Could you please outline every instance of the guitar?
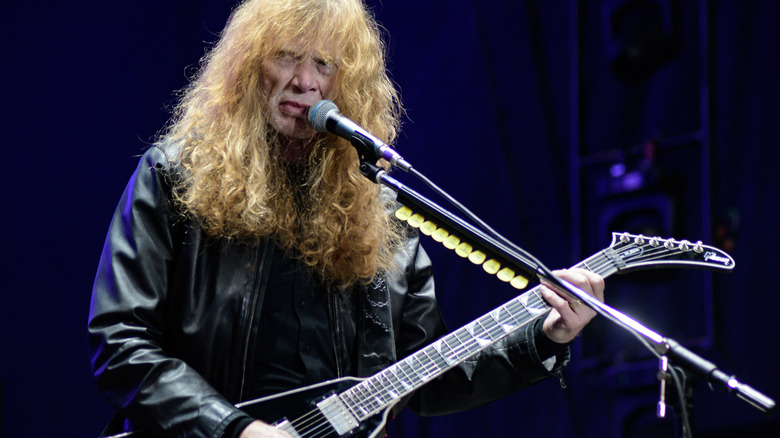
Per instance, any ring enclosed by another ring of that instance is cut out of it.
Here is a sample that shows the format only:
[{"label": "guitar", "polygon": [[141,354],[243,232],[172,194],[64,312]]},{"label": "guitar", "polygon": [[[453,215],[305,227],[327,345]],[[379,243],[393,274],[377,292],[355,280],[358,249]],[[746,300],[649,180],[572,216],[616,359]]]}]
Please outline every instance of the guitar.
[{"label": "guitar", "polygon": [[[483,316],[441,338],[424,348],[368,378],[344,377],[235,405],[255,418],[262,420],[286,432],[294,438],[357,437],[375,438],[383,429],[390,411],[401,399],[435,378],[551,310],[539,293],[540,286],[536,286]],[[587,269],[604,277],[634,270],[669,267],[710,269],[716,271],[731,271],[736,263],[728,254],[716,248],[683,240],[652,238],[624,233],[614,233],[610,246],[579,263],[574,267]],[[144,436],[141,431],[115,435],[108,438],[119,438]]]},{"label": "guitar", "polygon": [[[317,438],[333,436],[374,438],[383,430],[390,410],[405,396],[552,309],[542,298],[538,286],[530,290],[374,375],[365,379],[349,377],[337,379],[238,404],[238,408],[286,432],[294,438]],[[731,271],[736,263],[729,255],[716,248],[697,243],[622,233],[614,233],[610,247],[597,253],[575,266],[590,270],[604,277],[633,270],[665,267],[698,268],[720,271]]]}]

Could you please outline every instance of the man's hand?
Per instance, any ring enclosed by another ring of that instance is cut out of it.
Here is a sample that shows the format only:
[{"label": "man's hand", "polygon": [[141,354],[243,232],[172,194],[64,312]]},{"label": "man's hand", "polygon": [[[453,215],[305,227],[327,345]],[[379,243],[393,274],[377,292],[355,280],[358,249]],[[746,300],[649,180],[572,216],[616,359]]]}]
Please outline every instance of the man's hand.
[{"label": "man's hand", "polygon": [[285,432],[261,421],[257,420],[251,423],[244,429],[240,435],[240,438],[290,438],[290,436]]},{"label": "man's hand", "polygon": [[[573,340],[596,314],[590,307],[573,298],[555,292],[543,283],[540,291],[543,297],[553,308],[543,323],[543,329],[548,338],[557,343],[567,343]],[[574,268],[567,270],[560,270],[554,271],[555,275],[568,282],[601,301],[604,301],[604,282],[602,277],[585,269]]]}]

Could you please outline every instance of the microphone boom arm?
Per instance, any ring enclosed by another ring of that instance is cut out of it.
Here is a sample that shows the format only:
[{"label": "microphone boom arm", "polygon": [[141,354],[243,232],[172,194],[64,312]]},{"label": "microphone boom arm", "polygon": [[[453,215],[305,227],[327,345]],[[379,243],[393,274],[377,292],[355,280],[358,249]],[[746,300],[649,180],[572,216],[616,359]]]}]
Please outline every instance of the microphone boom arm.
[{"label": "microphone boom arm", "polygon": [[373,182],[383,185],[393,190],[399,203],[439,222],[465,239],[473,242],[486,252],[488,256],[496,259],[503,265],[509,265],[530,275],[545,279],[557,290],[584,303],[601,315],[629,332],[659,357],[666,357],[703,378],[713,385],[736,396],[767,415],[774,414],[776,404],[773,400],[760,392],[717,369],[715,365],[671,339],[663,336],[646,327],[637,321],[600,301],[580,289],[556,276],[538,260],[518,247],[511,248],[434,203],[390,176],[373,161],[361,159],[360,170],[363,175]]}]

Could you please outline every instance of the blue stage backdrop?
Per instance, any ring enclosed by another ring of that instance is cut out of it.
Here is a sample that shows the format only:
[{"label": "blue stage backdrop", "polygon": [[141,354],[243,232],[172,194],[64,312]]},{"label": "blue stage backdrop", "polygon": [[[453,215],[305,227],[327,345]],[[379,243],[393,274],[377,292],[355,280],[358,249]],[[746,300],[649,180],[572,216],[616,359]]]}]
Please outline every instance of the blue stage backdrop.
[{"label": "blue stage backdrop", "polygon": [[[734,273],[650,271],[607,280],[607,302],[684,344],[772,398],[780,397],[777,315],[780,299],[773,273],[780,264],[780,234],[777,230],[780,148],[775,124],[780,118],[778,71],[780,4],[773,1],[636,0],[558,1],[523,0],[423,2],[395,0],[369,3],[388,33],[389,64],[407,110],[398,150],[419,169],[505,235],[552,268],[566,267],[609,245],[611,231],[631,231],[705,242],[726,250],[738,261]],[[11,2],[0,15],[2,131],[6,151],[0,176],[3,241],[0,324],[0,436],[96,436],[112,413],[90,377],[85,329],[92,282],[109,220],[137,159],[169,117],[169,106],[227,20],[233,1],[175,0],[127,2]],[[564,390],[555,378],[473,411],[423,419],[407,411],[392,423],[391,436],[675,437],[675,416],[663,421],[653,418],[658,391],[654,360],[616,326],[596,320],[574,344]],[[425,244],[435,263],[438,296],[448,323],[457,328],[511,298],[515,291],[430,240]],[[780,428],[777,417],[767,418],[734,397],[695,381],[692,420],[694,437],[767,436]]]}]

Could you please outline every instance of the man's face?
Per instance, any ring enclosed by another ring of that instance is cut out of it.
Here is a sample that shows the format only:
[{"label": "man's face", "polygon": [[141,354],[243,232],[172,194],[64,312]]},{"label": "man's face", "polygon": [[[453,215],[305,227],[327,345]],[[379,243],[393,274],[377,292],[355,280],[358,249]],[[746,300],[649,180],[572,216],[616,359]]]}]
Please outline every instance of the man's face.
[{"label": "man's face", "polygon": [[328,96],[336,73],[336,65],[323,56],[304,53],[291,49],[282,49],[274,56],[264,61],[262,65],[263,73],[263,90],[268,99],[271,125],[281,134],[291,139],[308,139],[316,133],[307,120],[307,112],[309,107]]}]

